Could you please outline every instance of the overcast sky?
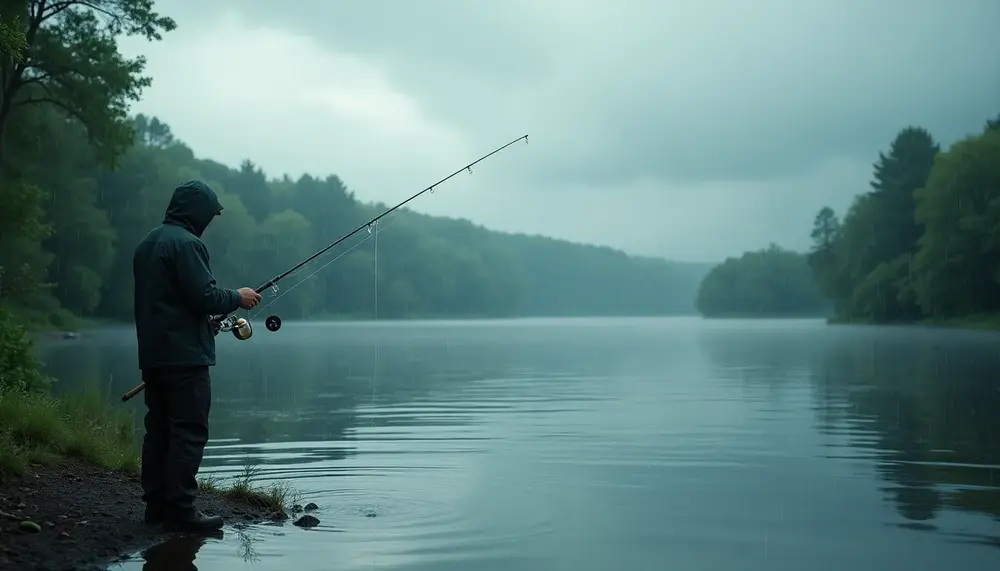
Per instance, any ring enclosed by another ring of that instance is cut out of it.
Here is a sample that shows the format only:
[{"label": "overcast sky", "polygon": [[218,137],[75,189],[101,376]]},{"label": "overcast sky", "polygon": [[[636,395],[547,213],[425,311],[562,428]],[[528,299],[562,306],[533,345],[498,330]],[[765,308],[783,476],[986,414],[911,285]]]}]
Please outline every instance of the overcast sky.
[{"label": "overcast sky", "polygon": [[199,155],[234,165],[249,157],[274,176],[336,173],[361,198],[395,203],[497,147],[526,133],[530,137],[410,204],[419,211],[467,218],[495,229],[545,234],[679,260],[714,261],[773,243],[805,249],[814,213],[825,204],[842,213],[854,194],[868,189],[872,164],[901,127],[923,125],[945,144],[981,128],[987,118],[1000,112],[1000,1],[994,0],[451,0],[334,2],[318,0],[216,0],[204,3],[159,0],[156,7],[179,24],[162,42],[124,41],[123,52],[145,54],[154,80],[135,110],[158,116]]}]

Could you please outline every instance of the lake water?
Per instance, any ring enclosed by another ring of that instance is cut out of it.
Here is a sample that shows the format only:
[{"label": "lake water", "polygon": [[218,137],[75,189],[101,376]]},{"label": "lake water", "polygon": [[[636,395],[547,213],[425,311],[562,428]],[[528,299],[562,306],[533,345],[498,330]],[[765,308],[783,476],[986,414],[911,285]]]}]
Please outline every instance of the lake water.
[{"label": "lake water", "polygon": [[[174,542],[149,558],[193,558],[198,569],[311,570],[717,570],[1000,570],[1000,334],[901,328],[830,327],[818,321],[708,321],[695,318],[378,323],[287,323],[275,334],[259,326],[250,342],[219,336],[210,443],[202,473],[234,474],[250,456],[268,479],[287,479],[320,509],[317,529],[264,525],[203,542]],[[45,357],[65,390],[93,381],[111,390],[113,400],[138,382],[132,329],[125,327],[101,330],[47,347]],[[121,405],[142,414],[142,398]],[[120,568],[142,569],[141,558]]]}]

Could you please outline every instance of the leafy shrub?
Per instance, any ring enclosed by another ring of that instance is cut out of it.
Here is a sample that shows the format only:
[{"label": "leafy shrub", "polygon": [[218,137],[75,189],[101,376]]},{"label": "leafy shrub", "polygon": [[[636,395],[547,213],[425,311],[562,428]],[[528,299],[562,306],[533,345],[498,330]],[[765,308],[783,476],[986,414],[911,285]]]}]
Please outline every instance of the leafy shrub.
[{"label": "leafy shrub", "polygon": [[0,391],[11,390],[23,392],[36,392],[48,389],[51,384],[51,379],[42,373],[41,364],[34,354],[34,344],[26,329],[6,310],[0,308]]}]

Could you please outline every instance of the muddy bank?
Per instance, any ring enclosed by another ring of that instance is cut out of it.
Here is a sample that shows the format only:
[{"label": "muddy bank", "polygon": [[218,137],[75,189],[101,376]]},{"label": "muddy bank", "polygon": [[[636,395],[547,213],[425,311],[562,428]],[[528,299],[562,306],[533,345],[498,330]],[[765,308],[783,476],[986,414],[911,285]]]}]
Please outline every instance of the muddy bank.
[{"label": "muddy bank", "polygon": [[[5,571],[44,570],[54,571],[104,568],[107,564],[127,558],[127,554],[153,546],[181,534],[167,534],[143,523],[144,506],[141,500],[141,488],[137,477],[77,462],[68,462],[57,466],[41,467],[24,476],[10,477],[0,483],[0,568]],[[227,525],[255,523],[285,518],[284,514],[272,513],[211,494],[200,493],[197,506],[205,512],[225,516]],[[164,543],[162,548],[175,549],[191,541],[193,549],[197,549],[198,539]]]}]

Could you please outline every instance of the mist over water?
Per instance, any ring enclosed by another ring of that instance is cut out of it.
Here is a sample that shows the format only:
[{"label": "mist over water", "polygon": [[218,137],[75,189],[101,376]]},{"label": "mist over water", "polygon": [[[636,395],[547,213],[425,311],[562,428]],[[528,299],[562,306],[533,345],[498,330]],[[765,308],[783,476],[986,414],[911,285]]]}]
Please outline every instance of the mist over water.
[{"label": "mist over water", "polygon": [[[317,529],[264,525],[203,542],[175,542],[150,555],[150,566],[194,558],[197,569],[402,569],[559,570],[652,569],[881,570],[995,569],[1000,563],[1000,399],[997,334],[897,328],[830,327],[817,320],[706,321],[697,318],[478,321],[474,322],[286,323],[278,334],[259,326],[248,343],[220,335],[214,377],[210,443],[201,474],[235,475],[247,456],[259,463],[264,478],[288,480],[319,508]],[[62,392],[94,383],[115,399],[138,382],[133,331],[129,326],[91,331],[81,339],[48,345],[43,355]],[[141,396],[125,405],[141,420]],[[142,558],[121,565],[121,569],[142,569]]]}]

